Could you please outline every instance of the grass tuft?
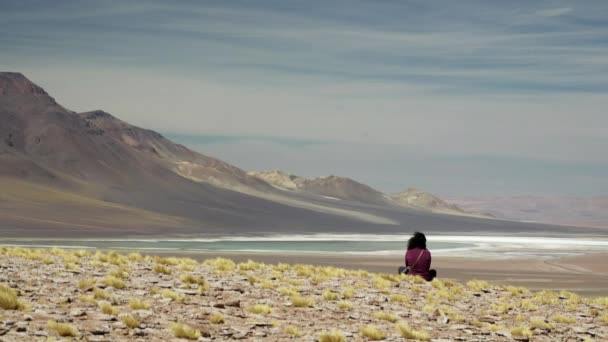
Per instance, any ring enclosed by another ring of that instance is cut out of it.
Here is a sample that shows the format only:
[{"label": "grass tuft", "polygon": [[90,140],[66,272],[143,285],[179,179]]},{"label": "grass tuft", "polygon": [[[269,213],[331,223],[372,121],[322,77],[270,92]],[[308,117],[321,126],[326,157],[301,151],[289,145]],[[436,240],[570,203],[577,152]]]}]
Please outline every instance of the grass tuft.
[{"label": "grass tuft", "polygon": [[303,297],[299,295],[294,295],[296,296],[292,296],[291,301],[293,306],[298,307],[312,307],[314,306],[314,302],[313,298],[309,297]]},{"label": "grass tuft", "polygon": [[160,293],[164,298],[168,298],[175,302],[177,302],[179,303],[184,301],[185,300],[185,296],[177,293],[168,289],[164,289],[160,291]]},{"label": "grass tuft", "polygon": [[556,328],[555,324],[549,323],[541,319],[535,318],[534,318],[530,320],[530,323],[531,327],[546,330],[552,330]]},{"label": "grass tuft", "polygon": [[196,329],[193,328],[187,325],[178,323],[176,323],[172,326],[172,330],[175,337],[180,338],[192,340],[196,340],[200,338],[201,334],[200,330]]},{"label": "grass tuft", "polygon": [[124,289],[127,285],[120,279],[110,275],[109,275],[105,277],[104,277],[102,281],[106,286],[110,286],[117,289]]},{"label": "grass tuft", "polygon": [[188,274],[183,274],[180,276],[180,280],[185,283],[188,284],[194,284],[199,285],[206,284],[206,282],[202,277],[196,276],[190,273],[186,273]]},{"label": "grass tuft", "polygon": [[519,326],[521,327],[516,327],[510,330],[512,336],[517,338],[525,338],[529,339],[533,337],[533,333],[532,332],[529,328],[524,326]]},{"label": "grass tuft", "polygon": [[4,284],[0,284],[0,308],[7,310],[23,310],[27,307],[18,299],[18,295],[17,291]]},{"label": "grass tuft", "polygon": [[263,304],[257,304],[248,308],[249,313],[268,315],[266,314],[270,314],[272,310],[270,306]]},{"label": "grass tuft", "polygon": [[106,300],[110,299],[111,296],[110,295],[107,291],[94,287],[93,290],[93,294],[95,299],[102,300]]},{"label": "grass tuft", "polygon": [[556,314],[552,316],[551,315],[550,320],[555,322],[558,323],[569,324],[576,323],[576,319],[574,317],[568,316],[561,314]]},{"label": "grass tuft", "polygon": [[343,333],[337,330],[334,330],[330,331],[323,331],[319,336],[318,341],[321,342],[343,342],[347,341]]},{"label": "grass tuft", "polygon": [[172,274],[172,270],[168,267],[161,264],[157,264],[159,265],[155,265],[154,270],[153,268],[154,272],[155,272],[159,274],[164,274],[168,275]]},{"label": "grass tuft", "polygon": [[373,315],[378,319],[383,320],[393,323],[395,323],[398,319],[398,317],[397,316],[390,313],[381,311],[382,312],[377,312]]},{"label": "grass tuft", "polygon": [[339,302],[338,303],[338,308],[342,310],[348,310],[352,309],[352,304],[350,302],[346,301],[341,301]]},{"label": "grass tuft", "polygon": [[383,340],[387,337],[386,336],[384,332],[378,328],[372,325],[368,325],[366,326],[361,328],[360,330],[360,334],[370,340],[376,341],[377,340]]},{"label": "grass tuft", "polygon": [[223,315],[219,313],[214,313],[209,316],[209,321],[214,324],[221,324],[225,322],[225,320],[224,315]]},{"label": "grass tuft", "polygon": [[103,302],[99,304],[99,305],[103,313],[109,315],[113,315],[115,316],[119,314],[119,309],[111,305],[111,304],[107,302]]},{"label": "grass tuft", "polygon": [[79,281],[78,286],[80,290],[84,290],[89,288],[96,284],[96,280],[93,278],[87,278]]},{"label": "grass tuft", "polygon": [[472,281],[468,281],[466,285],[471,289],[475,291],[485,291],[489,290],[491,286],[488,282],[480,280],[470,280]]},{"label": "grass tuft", "polygon": [[124,315],[126,316],[122,316],[121,319],[122,323],[129,328],[132,329],[139,327],[140,323],[140,321],[132,316],[128,315]]},{"label": "grass tuft", "polygon": [[399,333],[403,338],[422,341],[429,341],[431,338],[430,334],[426,332],[421,331],[417,331],[405,324],[397,324],[396,326]]},{"label": "grass tuft", "polygon": [[77,329],[68,324],[60,323],[55,322],[57,321],[51,320],[47,323],[48,328],[53,331],[58,335],[62,337],[75,337],[79,335],[80,334]]},{"label": "grass tuft", "polygon": [[330,301],[334,301],[338,299],[339,298],[339,294],[327,289],[328,290],[324,290],[322,295],[324,299]]},{"label": "grass tuft", "polygon": [[302,334],[295,325],[289,325],[284,328],[284,332],[285,334],[297,337],[300,337]]},{"label": "grass tuft", "polygon": [[394,294],[390,296],[389,299],[391,302],[402,303],[409,303],[410,301],[409,297],[399,294]]},{"label": "grass tuft", "polygon": [[132,298],[129,303],[129,307],[134,310],[145,310],[150,308],[150,303],[146,302],[136,298]]}]

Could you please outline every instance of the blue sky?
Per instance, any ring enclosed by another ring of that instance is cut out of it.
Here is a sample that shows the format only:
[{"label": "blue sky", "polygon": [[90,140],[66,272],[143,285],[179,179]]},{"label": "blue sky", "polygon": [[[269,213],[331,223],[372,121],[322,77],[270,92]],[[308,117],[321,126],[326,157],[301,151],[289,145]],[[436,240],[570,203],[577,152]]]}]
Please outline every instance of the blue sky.
[{"label": "blue sky", "polygon": [[175,140],[246,169],[276,168],[307,176],[334,174],[349,176],[391,193],[413,186],[448,195],[524,194],[598,195],[608,193],[608,114],[608,1],[224,1],[0,1],[0,69],[23,72],[74,111],[104,109],[129,122],[160,131]]}]

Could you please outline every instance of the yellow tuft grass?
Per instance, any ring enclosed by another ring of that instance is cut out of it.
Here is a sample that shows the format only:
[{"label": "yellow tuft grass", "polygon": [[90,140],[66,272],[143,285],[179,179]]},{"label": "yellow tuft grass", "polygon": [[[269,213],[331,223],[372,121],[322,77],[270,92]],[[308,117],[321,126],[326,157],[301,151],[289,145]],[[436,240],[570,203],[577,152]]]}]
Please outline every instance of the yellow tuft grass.
[{"label": "yellow tuft grass", "polygon": [[533,337],[533,333],[532,332],[528,327],[524,326],[519,326],[521,327],[516,327],[510,330],[512,336],[514,337],[525,338],[529,339]]},{"label": "yellow tuft grass", "polygon": [[155,265],[154,269],[153,269],[156,273],[169,275],[172,274],[172,270],[166,266],[159,264],[157,265]]},{"label": "yellow tuft grass", "polygon": [[290,288],[282,287],[278,289],[279,293],[283,296],[290,296],[288,297],[294,296],[299,294],[299,289],[292,287]]},{"label": "yellow tuft grass", "polygon": [[94,284],[95,286],[96,280],[93,278],[84,278],[86,279],[81,279],[78,284],[78,286],[80,290],[84,290],[93,286]]},{"label": "yellow tuft grass", "polygon": [[129,328],[132,329],[139,327],[140,323],[140,321],[132,316],[128,315],[124,315],[126,316],[122,316],[121,319],[122,323]]},{"label": "yellow tuft grass", "polygon": [[383,320],[393,323],[395,323],[398,319],[398,317],[397,316],[390,313],[381,311],[382,312],[377,312],[373,315],[378,319]]},{"label": "yellow tuft grass", "polygon": [[399,294],[394,294],[390,296],[389,299],[391,302],[402,303],[409,303],[410,301],[409,297]]},{"label": "yellow tuft grass", "polygon": [[80,302],[92,304],[96,306],[98,305],[98,303],[93,296],[88,295],[84,295],[79,298]]},{"label": "yellow tuft grass", "polygon": [[231,260],[223,258],[218,258],[214,259],[211,259],[205,260],[204,265],[213,266],[214,266],[217,271],[222,272],[231,272],[235,270],[236,266],[236,264]]},{"label": "yellow tuft grass", "polygon": [[144,260],[144,257],[139,253],[131,253],[127,255],[128,260],[135,262],[140,262]]},{"label": "yellow tuft grass", "polygon": [[109,272],[109,275],[120,279],[127,279],[128,277],[128,273],[123,269],[114,269]]},{"label": "yellow tuft grass", "polygon": [[341,301],[339,302],[338,303],[338,308],[342,310],[348,310],[352,309],[352,304],[350,302],[346,301]]},{"label": "yellow tuft grass", "polygon": [[555,322],[558,323],[569,324],[576,323],[576,319],[573,317],[561,314],[556,314],[552,316],[551,315],[550,320]]},{"label": "yellow tuft grass", "polygon": [[258,304],[251,306],[247,309],[250,313],[266,315],[271,313],[272,311],[271,307],[267,305],[263,304]]},{"label": "yellow tuft grass", "polygon": [[214,313],[209,316],[209,321],[214,324],[220,324],[225,322],[225,320],[224,315],[223,315],[219,313]]},{"label": "yellow tuft grass", "polygon": [[385,333],[381,330],[375,326],[371,325],[368,325],[361,328],[360,329],[360,334],[370,340],[376,341],[377,340],[384,340],[386,337]]},{"label": "yellow tuft grass", "polygon": [[103,302],[99,304],[99,305],[103,313],[109,315],[118,315],[119,313],[119,309],[111,305],[111,304],[107,302]]},{"label": "yellow tuft grass", "polygon": [[175,337],[180,338],[192,340],[196,340],[200,338],[201,334],[200,330],[196,329],[193,328],[185,324],[176,323],[172,325],[172,330]]},{"label": "yellow tuft grass", "polygon": [[529,311],[536,311],[539,309],[537,305],[535,305],[532,301],[528,299],[525,299],[521,301],[520,306],[523,309]]},{"label": "yellow tuft grass", "polygon": [[347,341],[343,333],[337,330],[333,330],[329,331],[323,331],[319,336],[318,341],[321,342],[343,342]]},{"label": "yellow tuft grass", "polygon": [[58,335],[62,337],[75,337],[79,335],[80,334],[77,329],[68,324],[60,323],[55,322],[57,321],[51,320],[47,323],[48,328],[53,331]]},{"label": "yellow tuft grass", "polygon": [[339,294],[332,291],[328,289],[327,289],[323,291],[322,295],[324,299],[330,301],[334,301],[338,299],[339,298]]},{"label": "yellow tuft grass", "polygon": [[312,266],[308,265],[295,264],[293,268],[297,276],[304,277],[312,277],[314,273],[314,270]]},{"label": "yellow tuft grass", "polygon": [[341,294],[344,299],[349,299],[353,297],[356,293],[354,288],[350,287],[348,287],[344,289]]},{"label": "yellow tuft grass", "polygon": [[180,280],[185,283],[188,284],[194,284],[201,285],[206,284],[206,282],[202,277],[196,276],[190,273],[186,273],[188,274],[183,274],[180,276]]},{"label": "yellow tuft grass", "polygon": [[248,279],[247,279],[250,285],[254,285],[256,283],[260,282],[260,279],[257,277],[253,275],[248,276]]},{"label": "yellow tuft grass", "polygon": [[430,334],[426,332],[421,331],[417,331],[413,329],[406,324],[397,324],[396,327],[399,333],[403,338],[422,341],[429,341],[431,338]]},{"label": "yellow tuft grass", "polygon": [[285,277],[284,277],[280,280],[283,282],[292,286],[300,286],[305,284],[306,282],[300,279],[293,279]]},{"label": "yellow tuft grass", "polygon": [[248,261],[243,263],[239,263],[237,266],[240,271],[252,271],[257,270],[264,267],[264,265],[253,261],[252,260],[248,260]]},{"label": "yellow tuft grass", "polygon": [[272,281],[268,280],[262,281],[261,288],[266,289],[274,289],[275,285]]},{"label": "yellow tuft grass", "polygon": [[134,298],[129,301],[129,307],[134,310],[145,310],[150,308],[151,304],[145,301],[135,298]]},{"label": "yellow tuft grass", "polygon": [[278,271],[283,273],[291,269],[291,266],[288,264],[280,263],[276,265],[273,268]]},{"label": "yellow tuft grass", "polygon": [[197,290],[198,295],[202,295],[206,293],[210,289],[210,285],[206,282],[203,284],[199,285],[198,289]]},{"label": "yellow tuft grass", "polygon": [[23,310],[27,307],[18,299],[18,295],[17,291],[4,284],[0,284],[0,308],[7,310]]},{"label": "yellow tuft grass", "polygon": [[471,289],[475,291],[486,291],[490,289],[491,287],[489,283],[485,281],[479,280],[469,280],[466,285]]},{"label": "yellow tuft grass", "polygon": [[64,264],[64,266],[66,270],[75,271],[79,270],[79,268],[77,264],[69,262],[68,262]]},{"label": "yellow tuft grass", "polygon": [[109,293],[106,291],[96,287],[94,287],[93,290],[93,294],[95,299],[107,300],[108,299],[111,297]]},{"label": "yellow tuft grass", "polygon": [[608,313],[605,313],[600,316],[600,320],[604,323],[608,324]]},{"label": "yellow tuft grass", "polygon": [[531,327],[546,330],[552,330],[556,328],[555,324],[549,323],[548,323],[544,320],[537,318],[532,318],[530,321],[530,323]]},{"label": "yellow tuft grass", "polygon": [[300,337],[302,334],[296,326],[292,325],[289,325],[284,328],[284,332],[285,334],[297,337]]},{"label": "yellow tuft grass", "polygon": [[291,301],[293,306],[298,307],[312,307],[314,306],[314,302],[313,298],[309,297],[303,297],[299,295],[296,295],[291,297]]},{"label": "yellow tuft grass", "polygon": [[175,302],[182,302],[185,300],[185,296],[177,293],[168,289],[164,289],[160,291],[160,293],[164,298],[168,298]]},{"label": "yellow tuft grass", "polygon": [[127,285],[120,279],[110,275],[108,275],[102,279],[102,284],[103,282],[106,286],[110,286],[117,289],[124,289]]}]

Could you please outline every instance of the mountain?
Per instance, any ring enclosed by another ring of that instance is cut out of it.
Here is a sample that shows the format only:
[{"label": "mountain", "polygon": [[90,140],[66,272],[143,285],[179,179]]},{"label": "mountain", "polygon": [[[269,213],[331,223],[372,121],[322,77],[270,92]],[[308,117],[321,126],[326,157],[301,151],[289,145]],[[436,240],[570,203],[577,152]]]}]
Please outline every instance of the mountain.
[{"label": "mountain", "polygon": [[466,211],[431,194],[417,189],[408,189],[396,194],[385,194],[369,186],[344,177],[330,176],[311,178],[307,178],[290,174],[277,170],[270,171],[253,171],[248,174],[267,182],[278,189],[286,191],[293,191],[306,192],[338,200],[347,200],[376,205],[389,205],[443,214],[468,216],[491,217],[489,216]]},{"label": "mountain", "polygon": [[350,179],[334,176],[309,179],[275,174],[276,181],[261,179],[221,160],[198,153],[165,138],[159,133],[134,126],[102,110],[77,113],[63,107],[43,89],[19,73],[1,72],[0,77],[0,197],[0,237],[68,237],[197,236],[292,233],[407,233],[413,230],[473,232],[490,231],[526,232],[533,231],[582,232],[570,227],[556,227],[437,214],[433,211],[421,210],[422,205],[397,205],[398,200]]},{"label": "mountain", "polygon": [[391,195],[390,198],[395,202],[404,207],[409,207],[438,213],[454,215],[475,216],[480,216],[491,217],[491,215],[483,214],[479,214],[474,211],[466,211],[455,204],[451,204],[430,193],[411,188],[399,193]]},{"label": "mountain", "polygon": [[314,178],[307,178],[289,174],[274,169],[273,171],[249,172],[249,175],[256,177],[267,182],[273,186],[279,189],[291,191],[301,191],[319,195],[331,199],[355,201],[372,204],[383,205],[389,204],[384,194],[364,184],[360,183],[348,178],[335,176],[334,175]]}]

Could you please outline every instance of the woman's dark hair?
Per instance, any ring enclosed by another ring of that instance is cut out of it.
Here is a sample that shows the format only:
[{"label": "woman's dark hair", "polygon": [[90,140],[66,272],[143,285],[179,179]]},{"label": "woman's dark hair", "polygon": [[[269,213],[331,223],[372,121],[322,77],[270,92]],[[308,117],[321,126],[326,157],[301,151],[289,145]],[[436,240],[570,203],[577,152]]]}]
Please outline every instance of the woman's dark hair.
[{"label": "woman's dark hair", "polygon": [[410,250],[415,248],[426,249],[426,238],[424,234],[420,232],[415,232],[413,236],[409,239],[407,249]]}]

